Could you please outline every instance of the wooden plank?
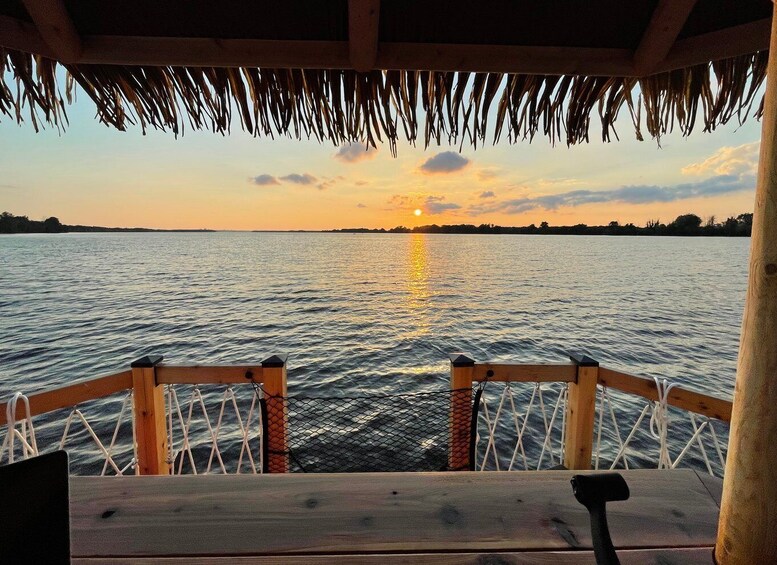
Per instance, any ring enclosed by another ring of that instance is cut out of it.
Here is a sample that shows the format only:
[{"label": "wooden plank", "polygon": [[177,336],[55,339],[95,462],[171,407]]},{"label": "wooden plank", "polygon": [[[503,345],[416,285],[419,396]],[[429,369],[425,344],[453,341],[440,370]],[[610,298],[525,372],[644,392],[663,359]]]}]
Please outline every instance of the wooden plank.
[{"label": "wooden plank", "polygon": [[[509,364],[479,363],[475,365],[473,380],[478,381],[488,380],[494,382],[574,382],[577,375],[577,367],[573,364]],[[490,370],[494,374],[488,375]]]},{"label": "wooden plank", "polygon": [[126,36],[106,36],[83,36],[84,50],[81,63],[162,66],[262,67],[273,68],[339,69],[350,68],[349,46],[347,41],[314,41],[190,38]]},{"label": "wooden plank", "polygon": [[[673,406],[712,418],[727,422],[731,421],[732,402],[696,391],[675,387],[669,393],[668,403]],[[654,401],[658,399],[657,391],[655,383],[652,379],[647,379],[601,367],[599,373],[599,384]]]},{"label": "wooden plank", "polygon": [[[97,35],[81,37],[82,51],[78,63],[161,66],[265,67],[272,68],[352,69],[349,43],[345,41],[310,41],[124,36]],[[609,76],[640,76],[634,64],[633,52],[627,49],[527,46],[432,44],[410,43],[379,43],[375,67],[380,69],[586,75]],[[653,71],[658,73],[768,49],[770,18],[677,41],[664,59]],[[57,57],[30,23],[0,15],[0,45],[53,58]]]},{"label": "wooden plank", "polygon": [[632,58],[632,51],[627,49],[519,46],[497,45],[472,45],[413,43],[388,43],[380,42],[376,66],[381,69],[483,72],[536,74],[573,74],[607,76],[631,76],[635,74]]},{"label": "wooden plank", "polygon": [[28,53],[33,53],[42,55],[49,58],[54,58],[54,54],[45,42],[34,25],[24,21],[0,15],[0,46]]},{"label": "wooden plank", "polygon": [[378,51],[380,0],[349,0],[348,4],[349,26],[349,54],[351,66],[357,71],[366,72],[374,69]]},{"label": "wooden plank", "polygon": [[[186,366],[158,365],[156,369],[157,384],[250,384],[252,379],[258,383],[262,383],[263,375],[261,365],[203,366],[204,365]],[[246,377],[250,372],[251,378]]]},{"label": "wooden plank", "polygon": [[[162,66],[262,67],[273,68],[352,69],[349,41],[312,41],[157,37],[136,36],[85,35],[81,37],[82,50],[78,63],[95,64]],[[374,67],[379,69],[414,70],[560,74],[584,74],[606,76],[634,76],[632,52],[626,49],[613,49],[487,45],[468,45],[401,43],[379,43]],[[36,29],[25,22],[0,16],[0,45],[55,58],[55,54],[45,43]]]},{"label": "wooden plank", "polygon": [[704,484],[713,499],[720,508],[722,497],[723,483],[723,479],[709,475],[708,473],[696,471],[696,473],[702,483]]},{"label": "wooden plank", "polygon": [[169,475],[167,423],[165,405],[164,386],[156,384],[155,373],[155,366],[151,366],[133,366],[132,372],[133,392],[133,409],[134,415],[137,462],[136,473],[142,475]]},{"label": "wooden plank", "polygon": [[736,386],[720,514],[720,530],[715,551],[720,563],[777,563],[777,435],[777,300],[777,10],[774,10],[766,86],[763,102],[764,109],[750,248],[749,271],[736,375]]},{"label": "wooden plank", "polygon": [[576,382],[570,383],[568,392],[564,454],[564,464],[567,468],[585,470],[591,468],[591,462],[594,439],[594,428],[596,408],[597,380],[599,367],[598,364],[594,366],[577,366],[578,373]]},{"label": "wooden plank", "polygon": [[[86,401],[108,396],[132,387],[132,371],[124,371],[119,373],[81,381],[62,387],[28,395],[31,414],[33,416],[63,408],[71,407]],[[6,412],[7,402],[0,403],[0,425],[7,424]],[[22,403],[18,403],[16,418],[19,419],[25,416]]]},{"label": "wooden plank", "polygon": [[[341,41],[300,41],[138,37],[134,36],[88,36],[83,38],[84,51],[81,59],[82,63],[164,66],[168,65],[230,67],[252,66],[273,68],[352,69],[349,43]],[[412,70],[568,74],[592,74],[604,76],[633,76],[632,51],[624,49],[504,46],[498,45],[465,45],[398,43],[379,43],[375,68],[395,70]]]},{"label": "wooden plank", "polygon": [[636,72],[640,75],[649,75],[661,61],[665,59],[676,40],[697,1],[698,0],[660,0],[657,6],[634,54],[634,65]]},{"label": "wooden plank", "polygon": [[[486,564],[501,565],[595,565],[596,561],[592,551],[537,551],[531,552],[444,553],[430,554],[383,554],[288,556],[228,556],[148,558],[77,558],[72,560],[72,565],[89,565],[100,562],[109,565],[150,565],[158,563],[164,565],[198,565],[235,563],[239,565],[330,565],[345,564],[382,565],[386,563],[394,565],[414,565],[420,563],[432,565],[482,565]],[[712,564],[712,547],[682,548],[618,550],[618,557],[623,565],[687,565]]]},{"label": "wooden plank", "polygon": [[82,44],[78,33],[62,0],[23,0],[25,6],[43,39],[60,62],[67,63],[77,63],[82,53]]},{"label": "wooden plank", "polygon": [[[352,69],[349,43],[341,41],[300,41],[138,37],[132,36],[88,36],[83,38],[84,51],[81,59],[82,63],[164,66],[168,65],[230,67],[252,66],[273,68]],[[632,76],[634,73],[631,50],[618,49],[504,46],[498,45],[457,45],[398,43],[379,43],[375,69],[525,73],[566,74],[592,74],[604,76]]]},{"label": "wooden plank", "polygon": [[771,23],[771,17],[746,24],[676,41],[665,59],[654,70],[655,74],[732,57],[749,54],[769,49],[769,39]]},{"label": "wooden plank", "polygon": [[[172,477],[72,477],[71,482],[71,521],[74,556],[239,555],[315,554],[320,553],[463,552],[592,549],[588,512],[572,496],[569,470],[513,473],[435,473],[224,475]],[[614,543],[620,548],[705,547],[713,544],[719,509],[693,470],[634,470],[622,472],[632,490],[629,501],[608,504],[608,517]]]}]

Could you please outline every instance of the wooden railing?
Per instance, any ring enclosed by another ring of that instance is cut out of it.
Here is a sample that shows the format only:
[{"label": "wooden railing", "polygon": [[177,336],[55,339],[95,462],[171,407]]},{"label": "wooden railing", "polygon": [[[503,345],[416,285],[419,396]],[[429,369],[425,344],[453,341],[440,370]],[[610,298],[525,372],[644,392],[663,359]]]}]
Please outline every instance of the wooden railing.
[{"label": "wooden railing", "polygon": [[[135,473],[142,475],[164,475],[170,473],[168,415],[165,399],[165,387],[169,385],[249,385],[255,383],[262,387],[268,408],[283,417],[276,418],[262,432],[268,458],[268,472],[286,472],[288,468],[288,456],[285,452],[287,425],[287,415],[282,405],[286,392],[286,356],[274,355],[257,365],[227,365],[193,366],[163,365],[161,356],[148,356],[134,361],[128,371],[77,382],[63,387],[28,395],[30,418],[65,408],[75,407],[87,401],[107,397],[122,391],[132,390],[135,452]],[[0,403],[0,426],[8,424],[7,403]],[[17,403],[15,418],[20,421],[28,416],[23,403]],[[273,403],[282,403],[276,408]]]},{"label": "wooden railing", "polygon": [[[171,385],[194,385],[217,384],[230,386],[257,383],[264,391],[265,412],[283,415],[267,422],[261,433],[266,457],[265,471],[283,473],[289,471],[288,440],[288,416],[284,403],[287,393],[286,356],[274,355],[255,365],[186,366],[164,365],[160,356],[148,356],[133,362],[129,370],[29,395],[30,416],[36,416],[132,389],[135,438],[135,474],[170,474],[169,419],[173,407],[166,406],[165,387]],[[587,469],[591,467],[596,415],[597,387],[606,387],[651,401],[660,399],[655,381],[602,367],[587,356],[572,356],[569,364],[525,364],[477,363],[466,354],[453,354],[451,358],[450,386],[453,390],[470,389],[478,382],[527,383],[566,383],[565,398],[563,458],[565,466],[572,469]],[[470,469],[473,443],[473,405],[462,395],[453,395],[450,403],[449,469]],[[685,411],[725,422],[731,419],[731,401],[675,386],[667,395],[666,403]],[[0,405],[0,426],[7,425],[6,402]],[[22,404],[18,404],[15,417],[19,421],[27,416]]]},{"label": "wooden railing", "polygon": [[[606,387],[655,402],[659,397],[656,381],[599,366],[598,362],[586,356],[570,356],[571,363],[561,364],[531,364],[477,363],[465,353],[451,354],[451,389],[471,387],[474,382],[531,383],[568,383],[568,395],[566,401],[564,440],[564,465],[571,469],[590,469],[595,438],[594,431],[596,412],[597,386]],[[668,392],[666,400],[667,404],[688,412],[727,423],[731,420],[732,401],[676,386]],[[451,433],[451,453],[462,453],[463,442],[470,442],[472,431],[461,425]],[[450,408],[458,414],[452,421],[462,422],[467,420],[473,407],[460,404]],[[451,468],[461,468],[463,461],[451,460]]]}]

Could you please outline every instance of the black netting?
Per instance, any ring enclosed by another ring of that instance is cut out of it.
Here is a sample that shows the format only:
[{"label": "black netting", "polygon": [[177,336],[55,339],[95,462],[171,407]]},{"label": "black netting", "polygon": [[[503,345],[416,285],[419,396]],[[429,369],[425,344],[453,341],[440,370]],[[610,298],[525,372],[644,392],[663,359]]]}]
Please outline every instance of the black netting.
[{"label": "black netting", "polygon": [[[470,464],[470,437],[473,393],[471,389],[462,389],[407,394],[336,397],[269,397],[263,400],[263,419],[265,423],[265,469],[270,472],[344,472],[435,471],[468,469]],[[286,418],[286,442],[278,431]]]}]

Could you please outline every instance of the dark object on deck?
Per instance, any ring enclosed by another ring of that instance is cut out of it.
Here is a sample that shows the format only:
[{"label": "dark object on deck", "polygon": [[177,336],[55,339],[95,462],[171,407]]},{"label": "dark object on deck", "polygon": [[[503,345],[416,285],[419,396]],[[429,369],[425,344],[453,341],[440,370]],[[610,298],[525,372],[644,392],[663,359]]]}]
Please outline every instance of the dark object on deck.
[{"label": "dark object on deck", "polygon": [[628,486],[624,478],[618,473],[603,473],[587,475],[576,475],[572,477],[571,482],[576,499],[588,509],[590,515],[592,538],[597,565],[619,565],[619,560],[615,552],[608,529],[606,513],[606,502],[611,501],[618,501],[627,500],[630,495]]},{"label": "dark object on deck", "polygon": [[69,482],[68,456],[64,450],[48,454],[0,467],[0,564],[26,563],[69,564],[70,559]]}]

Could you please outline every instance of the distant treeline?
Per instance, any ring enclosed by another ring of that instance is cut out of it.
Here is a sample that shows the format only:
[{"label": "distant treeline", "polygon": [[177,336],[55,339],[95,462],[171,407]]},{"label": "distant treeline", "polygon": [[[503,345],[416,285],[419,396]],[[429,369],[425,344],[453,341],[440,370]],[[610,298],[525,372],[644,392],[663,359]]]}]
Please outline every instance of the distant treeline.
[{"label": "distant treeline", "polygon": [[401,226],[389,229],[378,229],[358,228],[331,230],[337,232],[360,233],[437,233],[460,234],[540,234],[563,235],[670,236],[712,236],[747,237],[751,235],[752,221],[752,213],[745,213],[734,217],[730,217],[723,222],[717,222],[714,215],[705,221],[695,214],[686,214],[679,216],[669,224],[662,223],[658,220],[651,220],[643,227],[630,223],[623,225],[616,221],[612,221],[608,225],[590,226],[581,223],[571,226],[552,226],[547,222],[542,222],[539,226],[533,225],[517,227],[508,227],[491,224],[424,225],[412,228]]},{"label": "distant treeline", "polygon": [[23,233],[55,233],[78,232],[148,232],[165,231],[200,232],[213,230],[159,230],[148,228],[117,228],[93,226],[73,225],[63,225],[57,217],[50,217],[42,221],[31,220],[26,216],[16,216],[8,212],[3,212],[0,216],[0,233],[4,234]]}]

